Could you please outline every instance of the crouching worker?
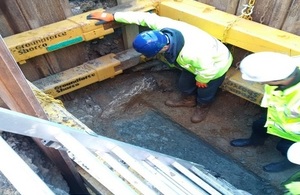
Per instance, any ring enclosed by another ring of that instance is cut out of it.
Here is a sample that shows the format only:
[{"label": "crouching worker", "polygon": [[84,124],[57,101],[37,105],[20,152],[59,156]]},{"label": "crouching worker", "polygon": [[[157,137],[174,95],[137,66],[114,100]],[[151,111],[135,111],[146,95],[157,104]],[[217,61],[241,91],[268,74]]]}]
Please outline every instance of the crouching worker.
[{"label": "crouching worker", "polygon": [[179,88],[183,94],[179,100],[169,100],[164,103],[171,107],[196,107],[194,114],[191,118],[192,122],[197,123],[203,121],[206,117],[210,107],[215,98],[217,90],[224,80],[225,75],[232,63],[232,56],[227,47],[219,41],[205,32],[196,27],[180,21],[173,20],[169,18],[159,16],[154,13],[134,12],[117,12],[113,14],[105,12],[96,12],[89,15],[86,19],[94,19],[101,23],[113,21],[130,24],[135,24],[147,27],[151,29],[138,34],[133,42],[133,48],[138,52],[150,59],[160,53],[165,61],[172,67],[176,67],[182,70],[179,79]]},{"label": "crouching worker", "polygon": [[266,165],[262,168],[267,172],[276,172],[283,171],[296,165],[287,160],[287,152],[292,143],[300,141],[300,72],[299,68],[300,64],[300,58],[291,57],[283,54],[271,52],[257,52],[259,53],[250,54],[241,61],[240,68],[242,74],[242,78],[249,81],[258,82],[264,84],[264,95],[260,106],[267,108],[267,112],[259,119],[253,122],[251,138],[243,139],[237,139],[230,142],[231,146],[239,147],[263,145],[269,134],[271,134],[282,138],[278,143],[276,147],[281,153],[285,157],[282,161]]}]

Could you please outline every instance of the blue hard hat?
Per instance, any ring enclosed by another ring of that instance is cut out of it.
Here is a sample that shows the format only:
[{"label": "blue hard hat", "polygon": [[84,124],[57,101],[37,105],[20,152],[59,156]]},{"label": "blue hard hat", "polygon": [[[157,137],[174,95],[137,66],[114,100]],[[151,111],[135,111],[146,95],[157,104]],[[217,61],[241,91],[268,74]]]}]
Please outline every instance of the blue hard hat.
[{"label": "blue hard hat", "polygon": [[164,35],[161,31],[155,30],[151,30],[149,31],[145,31],[137,35],[133,42],[133,47],[137,52],[141,53],[147,57],[149,58],[154,56],[159,53],[159,52],[168,42],[166,35]]}]

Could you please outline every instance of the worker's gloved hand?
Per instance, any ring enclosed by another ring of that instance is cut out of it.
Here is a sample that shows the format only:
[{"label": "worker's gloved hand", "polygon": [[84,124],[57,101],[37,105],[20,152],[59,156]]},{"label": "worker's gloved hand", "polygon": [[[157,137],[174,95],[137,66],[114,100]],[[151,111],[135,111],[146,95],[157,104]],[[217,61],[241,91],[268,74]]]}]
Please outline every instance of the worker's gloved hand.
[{"label": "worker's gloved hand", "polygon": [[196,86],[200,88],[206,88],[207,86],[207,84],[205,83],[203,83],[196,81]]},{"label": "worker's gloved hand", "polygon": [[98,25],[113,21],[114,21],[114,15],[110,13],[104,12],[96,12],[89,14],[87,17],[88,20],[98,20],[95,25]]}]

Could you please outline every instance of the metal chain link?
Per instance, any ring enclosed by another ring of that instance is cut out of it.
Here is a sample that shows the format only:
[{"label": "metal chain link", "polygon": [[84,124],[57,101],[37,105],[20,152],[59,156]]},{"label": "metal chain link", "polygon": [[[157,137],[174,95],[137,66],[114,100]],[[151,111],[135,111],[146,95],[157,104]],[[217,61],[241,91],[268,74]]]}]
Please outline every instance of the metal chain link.
[{"label": "metal chain link", "polygon": [[255,1],[256,0],[249,0],[248,4],[243,5],[244,8],[243,8],[241,12],[242,12],[241,17],[245,19],[252,20],[252,16],[251,16],[253,12]]},{"label": "metal chain link", "polygon": [[260,23],[262,24],[264,22],[266,14],[269,10],[270,6],[269,8],[271,1],[272,0],[268,0],[267,4],[265,4],[262,16],[260,18]]},{"label": "metal chain link", "polygon": [[[252,20],[252,15],[255,3],[255,0],[249,0],[249,1],[247,5],[243,5],[244,7],[241,12],[241,15],[239,16],[233,21],[227,25],[223,33],[223,36],[221,41],[224,43],[226,43],[227,34],[234,24],[242,18],[245,19]],[[237,69],[239,68],[239,63],[241,62],[237,62],[235,65],[236,70]],[[233,53],[235,47],[233,45],[230,52]]]},{"label": "metal chain link", "polygon": [[241,19],[241,16],[238,17],[233,21],[228,24],[225,29],[223,33],[222,40],[221,40],[224,44],[226,41],[227,35],[229,31],[236,22]]},{"label": "metal chain link", "polygon": [[226,40],[228,32],[236,22],[242,18],[250,20],[252,20],[251,14],[252,15],[255,2],[255,0],[249,0],[248,4],[247,5],[243,5],[244,7],[241,12],[241,15],[238,17],[233,21],[227,25],[223,33],[223,36],[221,41],[224,43],[226,42]]}]

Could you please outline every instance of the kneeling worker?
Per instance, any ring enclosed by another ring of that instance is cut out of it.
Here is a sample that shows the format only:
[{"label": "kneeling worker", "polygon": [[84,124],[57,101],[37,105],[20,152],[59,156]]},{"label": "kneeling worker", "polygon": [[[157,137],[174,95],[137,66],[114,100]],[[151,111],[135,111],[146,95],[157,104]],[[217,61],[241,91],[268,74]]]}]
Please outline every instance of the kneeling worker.
[{"label": "kneeling worker", "polygon": [[241,61],[240,68],[242,74],[242,78],[249,81],[258,82],[264,84],[264,95],[261,104],[262,107],[267,108],[266,113],[259,119],[253,122],[252,127],[252,133],[250,137],[251,138],[231,140],[230,145],[237,147],[241,147],[263,145],[269,134],[277,136],[281,138],[276,147],[281,153],[285,157],[282,161],[268,164],[263,167],[264,171],[269,172],[277,172],[285,170],[294,166],[295,165],[287,160],[287,151],[292,144],[296,142],[300,142],[300,69],[300,57],[291,57],[287,55],[273,52],[257,52],[259,53],[250,54]]},{"label": "kneeling worker", "polygon": [[191,119],[192,122],[197,123],[203,121],[206,117],[211,104],[214,100],[218,89],[224,80],[225,75],[232,63],[232,56],[227,47],[222,43],[212,36],[196,27],[181,21],[177,21],[169,18],[159,16],[155,13],[135,12],[117,12],[113,14],[105,12],[96,12],[89,15],[86,19],[92,19],[99,20],[101,23],[113,21],[130,24],[135,24],[147,27],[151,29],[138,34],[133,42],[133,48],[138,52],[149,58],[153,57],[160,53],[166,62],[172,67],[176,67],[182,70],[179,80],[179,88],[183,94],[179,100],[166,100],[165,105],[172,107],[196,107],[195,111]]}]

